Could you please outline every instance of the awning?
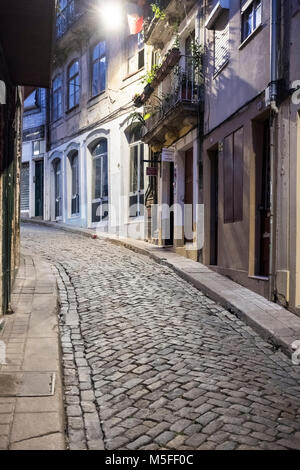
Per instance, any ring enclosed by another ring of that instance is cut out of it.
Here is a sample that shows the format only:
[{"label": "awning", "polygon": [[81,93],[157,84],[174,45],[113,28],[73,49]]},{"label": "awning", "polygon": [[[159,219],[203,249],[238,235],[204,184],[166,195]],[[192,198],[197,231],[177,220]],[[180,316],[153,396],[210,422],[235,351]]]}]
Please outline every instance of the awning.
[{"label": "awning", "polygon": [[55,0],[0,0],[0,41],[9,70],[12,81],[17,85],[23,85],[41,87],[48,87],[50,83],[53,43],[53,37],[55,24]]}]

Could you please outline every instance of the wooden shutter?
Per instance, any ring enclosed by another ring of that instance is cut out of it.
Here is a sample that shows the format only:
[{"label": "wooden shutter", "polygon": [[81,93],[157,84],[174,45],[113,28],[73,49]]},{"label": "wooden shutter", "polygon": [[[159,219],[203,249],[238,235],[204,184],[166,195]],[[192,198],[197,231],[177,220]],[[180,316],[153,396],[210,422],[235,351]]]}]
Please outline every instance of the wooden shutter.
[{"label": "wooden shutter", "polygon": [[234,133],[234,154],[233,177],[233,181],[234,199],[233,197],[234,205],[234,222],[243,220],[243,127]]},{"label": "wooden shutter", "polygon": [[225,64],[228,59],[229,53],[229,21],[228,12],[224,12],[216,23],[215,28],[214,54],[214,71],[216,74],[221,67]]},{"label": "wooden shutter", "polygon": [[29,209],[29,163],[24,163],[22,164],[21,173],[21,210],[24,211],[28,211]]},{"label": "wooden shutter", "polygon": [[234,220],[233,197],[233,136],[232,134],[225,138],[224,142],[223,153],[223,169],[224,191],[224,223],[232,223]]}]

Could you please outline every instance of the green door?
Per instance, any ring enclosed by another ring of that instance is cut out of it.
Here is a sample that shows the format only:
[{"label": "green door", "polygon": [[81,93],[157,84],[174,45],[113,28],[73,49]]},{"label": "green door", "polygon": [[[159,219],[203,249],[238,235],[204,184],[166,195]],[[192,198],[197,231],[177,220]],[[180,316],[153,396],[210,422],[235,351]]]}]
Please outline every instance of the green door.
[{"label": "green door", "polygon": [[41,160],[35,162],[35,216],[38,217],[43,217],[44,194],[44,162]]}]

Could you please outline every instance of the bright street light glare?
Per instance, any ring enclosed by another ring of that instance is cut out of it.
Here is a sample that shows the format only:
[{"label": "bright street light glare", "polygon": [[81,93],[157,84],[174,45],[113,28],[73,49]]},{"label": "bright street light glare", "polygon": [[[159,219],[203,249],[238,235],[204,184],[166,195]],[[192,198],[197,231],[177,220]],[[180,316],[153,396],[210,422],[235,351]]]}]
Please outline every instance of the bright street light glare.
[{"label": "bright street light glare", "polygon": [[111,0],[107,0],[103,2],[99,8],[99,12],[102,20],[106,28],[110,30],[116,30],[121,28],[123,20],[123,11],[122,6],[120,1]]}]

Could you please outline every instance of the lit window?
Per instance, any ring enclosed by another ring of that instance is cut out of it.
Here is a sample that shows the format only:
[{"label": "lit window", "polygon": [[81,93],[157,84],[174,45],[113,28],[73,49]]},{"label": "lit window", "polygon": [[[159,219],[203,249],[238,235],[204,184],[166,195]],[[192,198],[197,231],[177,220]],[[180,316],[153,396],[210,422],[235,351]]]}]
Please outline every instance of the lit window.
[{"label": "lit window", "polygon": [[33,144],[33,155],[39,155],[40,153],[40,141],[34,141]]},{"label": "lit window", "polygon": [[54,79],[52,87],[52,116],[53,120],[55,120],[59,118],[62,114],[62,80],[60,75]]},{"label": "lit window", "polygon": [[105,41],[99,43],[94,47],[92,55],[92,96],[95,96],[105,90],[106,86],[106,45]]},{"label": "lit window", "polygon": [[130,147],[130,171],[129,194],[129,216],[131,217],[144,216],[144,145],[141,141],[141,130],[140,126],[135,126],[131,133],[129,137]]},{"label": "lit window", "polygon": [[104,219],[108,216],[108,169],[107,146],[107,139],[102,139],[94,148],[92,152],[93,163],[92,172],[92,222],[99,222]]},{"label": "lit window", "polygon": [[79,66],[79,60],[75,60],[70,66],[68,70],[68,108],[71,109],[77,105],[79,104],[80,90]]},{"label": "lit window", "polygon": [[242,13],[242,42],[248,37],[261,25],[262,19],[262,0],[253,0],[249,7]]},{"label": "lit window", "polygon": [[78,154],[77,152],[72,156],[71,161],[71,170],[72,180],[71,211],[72,215],[74,215],[79,214],[80,211],[79,206],[79,171],[78,158]]}]

